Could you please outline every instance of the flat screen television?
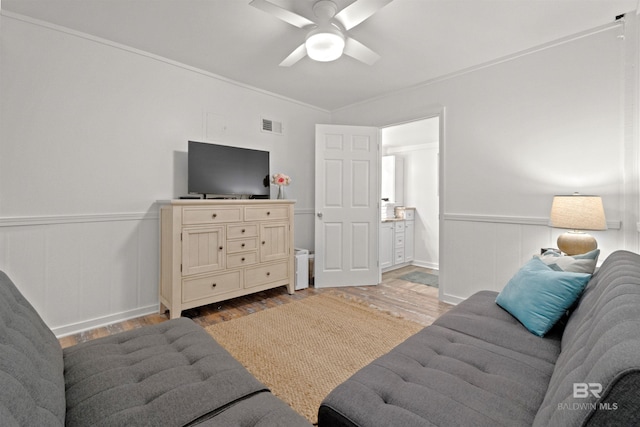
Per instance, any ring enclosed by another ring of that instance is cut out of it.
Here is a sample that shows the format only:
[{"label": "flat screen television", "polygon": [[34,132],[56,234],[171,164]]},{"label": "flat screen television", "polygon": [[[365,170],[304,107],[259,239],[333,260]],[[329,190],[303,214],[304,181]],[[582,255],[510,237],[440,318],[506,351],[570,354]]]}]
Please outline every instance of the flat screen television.
[{"label": "flat screen television", "polygon": [[201,194],[205,197],[240,198],[269,199],[270,194],[270,185],[269,152],[265,151],[192,141],[188,141],[188,192],[192,194]]}]

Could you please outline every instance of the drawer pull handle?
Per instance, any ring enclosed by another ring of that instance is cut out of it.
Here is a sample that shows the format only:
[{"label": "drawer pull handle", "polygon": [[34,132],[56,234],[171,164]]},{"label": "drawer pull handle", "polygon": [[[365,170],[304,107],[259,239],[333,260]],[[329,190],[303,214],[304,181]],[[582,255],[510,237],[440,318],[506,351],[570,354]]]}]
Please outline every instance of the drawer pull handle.
[{"label": "drawer pull handle", "polygon": [[214,288],[218,285],[215,283],[214,283],[212,284],[212,288]]},{"label": "drawer pull handle", "polygon": [[241,233],[245,233],[245,231],[247,230],[243,229],[242,228]]},{"label": "drawer pull handle", "polygon": [[213,213],[212,218],[216,219],[215,218],[217,217],[217,213]]},{"label": "drawer pull handle", "polygon": [[242,243],[241,246],[243,249],[245,247],[245,243]]},{"label": "drawer pull handle", "polygon": [[241,261],[244,262],[245,260],[244,256],[242,259],[241,257]]},{"label": "drawer pull handle", "polygon": [[261,242],[263,246],[264,245],[267,243],[264,241]]},{"label": "drawer pull handle", "polygon": [[266,214],[269,216],[271,214],[270,210],[269,212],[268,210]]},{"label": "drawer pull handle", "polygon": [[221,246],[220,245],[219,250],[223,250],[223,246]]},{"label": "drawer pull handle", "polygon": [[266,275],[269,276],[270,276],[270,272],[267,272]]}]

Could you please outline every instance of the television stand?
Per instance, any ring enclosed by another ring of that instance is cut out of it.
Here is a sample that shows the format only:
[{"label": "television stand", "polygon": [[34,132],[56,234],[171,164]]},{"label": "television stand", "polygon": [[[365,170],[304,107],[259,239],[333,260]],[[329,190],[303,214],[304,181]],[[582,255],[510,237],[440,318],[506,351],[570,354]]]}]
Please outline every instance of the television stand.
[{"label": "television stand", "polygon": [[293,294],[295,289],[294,258],[294,201],[290,200],[173,200],[160,206],[160,230],[160,310],[169,309],[171,319],[180,317],[183,310],[246,295],[281,286],[287,286],[288,293]]}]

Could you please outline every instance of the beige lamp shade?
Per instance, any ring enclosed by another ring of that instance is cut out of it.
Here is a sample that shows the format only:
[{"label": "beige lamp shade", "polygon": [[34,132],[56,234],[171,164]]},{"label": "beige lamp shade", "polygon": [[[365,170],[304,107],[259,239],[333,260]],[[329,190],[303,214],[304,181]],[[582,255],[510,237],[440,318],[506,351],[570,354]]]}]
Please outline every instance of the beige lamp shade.
[{"label": "beige lamp shade", "polygon": [[571,232],[565,233],[558,237],[558,248],[563,252],[569,255],[575,255],[588,252],[597,248],[597,241],[591,236],[580,230],[607,230],[606,219],[601,198],[602,197],[576,194],[573,195],[565,195],[555,196],[553,200],[550,217],[550,226],[558,228],[564,228],[574,230]]},{"label": "beige lamp shade", "polygon": [[606,230],[607,228],[605,215],[601,198],[600,196],[592,196],[576,194],[572,195],[560,195],[554,197],[551,212],[551,227],[564,228],[576,230]]}]

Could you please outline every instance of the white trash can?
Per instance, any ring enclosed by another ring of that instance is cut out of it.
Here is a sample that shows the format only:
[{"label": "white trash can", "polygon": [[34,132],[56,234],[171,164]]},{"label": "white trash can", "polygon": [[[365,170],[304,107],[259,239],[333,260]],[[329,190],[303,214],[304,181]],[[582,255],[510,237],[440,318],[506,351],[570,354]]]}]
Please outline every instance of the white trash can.
[{"label": "white trash can", "polygon": [[295,290],[298,290],[308,288],[309,284],[309,250],[303,249],[295,248]]}]

